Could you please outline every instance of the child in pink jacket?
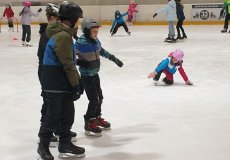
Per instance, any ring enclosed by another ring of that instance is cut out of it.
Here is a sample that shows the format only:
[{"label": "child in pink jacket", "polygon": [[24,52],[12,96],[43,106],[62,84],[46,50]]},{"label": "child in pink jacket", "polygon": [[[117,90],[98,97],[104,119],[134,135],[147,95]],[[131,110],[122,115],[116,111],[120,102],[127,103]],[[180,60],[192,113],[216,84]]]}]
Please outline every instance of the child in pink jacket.
[{"label": "child in pink jacket", "polygon": [[128,10],[128,18],[127,23],[130,25],[132,25],[132,20],[134,16],[134,13],[139,11],[134,8],[136,8],[138,4],[135,4],[134,0],[130,0],[130,2]]}]

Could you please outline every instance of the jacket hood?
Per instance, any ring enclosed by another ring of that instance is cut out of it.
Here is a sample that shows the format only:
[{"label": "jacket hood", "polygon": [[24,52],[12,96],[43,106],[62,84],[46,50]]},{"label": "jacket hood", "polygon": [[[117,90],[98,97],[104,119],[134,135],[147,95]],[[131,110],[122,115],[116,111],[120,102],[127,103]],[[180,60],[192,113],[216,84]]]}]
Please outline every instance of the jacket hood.
[{"label": "jacket hood", "polygon": [[67,26],[66,26],[63,24],[59,22],[54,22],[56,23],[52,23],[47,26],[46,33],[48,38],[49,38],[56,34],[56,33],[63,32],[63,31],[66,32],[72,36],[73,36],[74,32],[75,31],[71,28]]},{"label": "jacket hood", "polygon": [[173,8],[176,8],[176,4],[174,0],[172,0],[168,2],[168,5]]}]

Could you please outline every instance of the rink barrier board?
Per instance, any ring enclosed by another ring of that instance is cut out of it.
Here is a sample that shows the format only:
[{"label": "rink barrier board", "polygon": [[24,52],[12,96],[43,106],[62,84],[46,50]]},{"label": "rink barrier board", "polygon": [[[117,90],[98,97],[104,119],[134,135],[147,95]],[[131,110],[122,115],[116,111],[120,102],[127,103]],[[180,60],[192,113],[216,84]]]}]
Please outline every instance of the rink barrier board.
[{"label": "rink barrier board", "polygon": [[[223,18],[222,16],[220,20],[218,20],[219,16],[219,13],[221,9],[222,5],[221,3],[212,3],[208,4],[185,4],[184,7],[184,11],[186,19],[185,24],[188,25],[218,25],[218,24],[222,25],[224,20],[224,16]],[[107,25],[111,25],[112,22],[114,18],[114,11],[119,9],[122,13],[127,12],[127,5],[112,5],[110,6],[81,6],[84,12],[84,17],[90,17],[102,22],[102,24]],[[165,15],[159,15],[155,18],[154,19],[152,18],[153,14],[166,5],[140,5],[136,8],[139,10],[139,13],[134,15],[134,21],[133,21],[135,25],[166,25],[167,23],[167,19],[166,21]],[[32,24],[36,24],[48,22],[47,21],[45,13],[46,6],[31,6],[31,10],[35,12],[36,11],[40,8],[44,9],[38,17],[32,17]],[[15,14],[15,18],[16,18],[20,21],[21,18],[18,13],[22,10],[22,6],[12,6],[13,9]],[[5,8],[6,7],[0,7],[0,15],[2,15]],[[125,17],[126,21],[127,17]]]},{"label": "rink barrier board", "polygon": [[[222,21],[208,21],[204,22],[200,21],[184,21],[184,25],[224,25],[224,22]],[[168,22],[164,21],[160,22],[133,22],[133,25],[168,25]],[[102,25],[112,25],[112,22],[110,22],[104,21],[106,22],[101,22]],[[38,25],[42,22],[32,22],[32,25]],[[2,25],[7,25],[7,22],[3,22]],[[21,25],[21,23],[18,23],[18,25]],[[175,24],[177,23],[175,20]]]}]

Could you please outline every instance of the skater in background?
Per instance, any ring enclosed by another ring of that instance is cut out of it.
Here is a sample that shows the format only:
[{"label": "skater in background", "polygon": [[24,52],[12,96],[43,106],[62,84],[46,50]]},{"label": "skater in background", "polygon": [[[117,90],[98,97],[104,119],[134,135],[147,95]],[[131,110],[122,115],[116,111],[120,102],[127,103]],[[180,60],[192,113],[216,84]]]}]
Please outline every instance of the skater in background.
[{"label": "skater in background", "polygon": [[[224,4],[223,8],[221,12],[223,13],[225,9],[226,16],[225,14],[225,20],[224,27],[221,31],[222,33],[226,33],[228,29],[230,14],[230,0],[224,0]],[[230,31],[229,32],[230,34]]]},{"label": "skater in background", "polygon": [[22,45],[25,46],[31,46],[31,44],[29,43],[31,39],[31,16],[33,16],[37,17],[40,13],[42,10],[41,8],[35,13],[30,9],[31,3],[30,1],[24,1],[23,4],[24,8],[22,10],[19,14],[19,16],[23,16],[21,18],[22,28],[23,32],[22,30]]},{"label": "skater in background", "polygon": [[134,15],[135,12],[138,12],[138,10],[136,10],[136,8],[138,4],[135,4],[134,0],[130,0],[130,2],[128,10],[128,16],[127,23],[128,25],[132,25],[132,22]]},{"label": "skater in background", "polygon": [[169,42],[174,43],[176,42],[175,36],[174,21],[175,21],[177,17],[176,12],[176,5],[175,0],[168,0],[168,4],[163,8],[153,15],[153,19],[154,18],[158,15],[164,13],[165,13],[169,24],[169,29],[168,38],[165,39],[165,42]]},{"label": "skater in background", "polygon": [[9,32],[10,31],[14,32],[14,26],[13,21],[14,13],[10,5],[10,4],[7,3],[6,6],[5,11],[4,9],[3,17],[6,17],[8,21]]},{"label": "skater in background", "polygon": [[74,33],[73,30],[78,27],[79,22],[79,18],[81,18],[83,14],[82,9],[75,3],[65,2],[61,4],[58,14],[60,21],[49,24],[46,29],[46,34],[49,39],[47,43],[44,55],[41,79],[42,88],[44,96],[46,99],[46,107],[47,107],[45,115],[41,124],[38,136],[40,140],[37,151],[40,156],[43,160],[54,160],[54,158],[50,152],[49,147],[50,142],[54,132],[58,129],[60,134],[59,141],[58,152],[59,150],[59,159],[72,158],[80,158],[84,157],[85,149],[81,147],[75,146],[71,141],[71,136],[70,131],[74,122],[75,110],[74,105],[74,101],[78,100],[82,94],[82,90],[80,84],[80,77],[75,64],[76,62],[76,55],[72,37]]},{"label": "skater in background", "polygon": [[118,9],[115,13],[115,18],[114,20],[110,31],[111,35],[117,34],[116,33],[119,28],[119,27],[123,26],[123,27],[128,34],[130,35],[131,33],[128,28],[123,18],[124,16],[128,15],[128,12],[127,12],[123,14],[122,15]]},{"label": "skater in background", "polygon": [[180,74],[184,80],[186,85],[193,85],[193,84],[188,78],[188,77],[185,72],[182,66],[183,63],[184,53],[182,50],[178,49],[169,54],[169,55],[166,59],[162,60],[160,64],[157,66],[155,70],[148,75],[148,78],[153,78],[154,80],[155,85],[158,85],[158,80],[159,80],[162,73],[162,72],[166,75],[164,79],[163,77],[163,82],[168,85],[172,85],[174,82],[173,74],[175,74],[178,68]]},{"label": "skater in background", "polygon": [[[178,20],[176,28],[177,28],[177,32],[178,34],[176,39],[183,39],[187,38],[187,34],[186,36],[183,26],[183,23],[185,19],[184,10],[183,12],[184,7],[182,3],[181,5],[181,0],[176,0],[176,8],[177,18]],[[182,32],[182,37],[180,31],[180,29]]]},{"label": "skater in background", "polygon": [[111,125],[111,124],[102,117],[102,112],[101,107],[103,100],[103,96],[100,82],[100,78],[98,73],[100,68],[100,55],[112,61],[121,68],[124,64],[118,59],[103,48],[102,49],[101,43],[97,37],[100,25],[97,21],[91,18],[84,18],[81,25],[82,32],[85,33],[79,37],[75,44],[77,52],[78,58],[77,63],[80,67],[79,70],[80,70],[83,86],[89,101],[87,112],[84,116],[85,122],[85,134],[89,136],[101,136],[102,129],[105,130],[109,130]]}]

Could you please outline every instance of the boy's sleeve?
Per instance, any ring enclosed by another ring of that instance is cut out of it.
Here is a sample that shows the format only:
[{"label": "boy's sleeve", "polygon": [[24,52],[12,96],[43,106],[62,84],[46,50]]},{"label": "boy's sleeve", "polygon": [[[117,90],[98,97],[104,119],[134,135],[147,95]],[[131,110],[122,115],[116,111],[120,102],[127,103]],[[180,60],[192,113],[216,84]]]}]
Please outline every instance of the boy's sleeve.
[{"label": "boy's sleeve", "polygon": [[38,17],[39,13],[39,12],[34,13],[32,10],[30,10],[30,14],[35,17]]},{"label": "boy's sleeve", "polygon": [[129,14],[127,13],[129,12],[126,12],[120,16],[123,17]]},{"label": "boy's sleeve", "polygon": [[109,58],[111,55],[108,51],[103,48],[101,48],[100,55],[108,59],[109,59]]},{"label": "boy's sleeve", "polygon": [[76,66],[73,61],[73,52],[72,48],[73,46],[72,41],[72,37],[67,34],[68,33],[61,32],[60,33],[56,35],[55,40],[56,44],[55,45],[55,51],[58,58],[63,67],[64,71],[65,72],[67,77],[69,81],[72,86],[75,86],[80,83],[79,82],[80,77],[78,72],[76,68]]},{"label": "boy's sleeve", "polygon": [[158,15],[165,13],[167,11],[167,7],[169,6],[165,6],[165,7],[161,9],[158,11],[157,12]]},{"label": "boy's sleeve", "polygon": [[161,72],[163,70],[167,67],[169,60],[167,57],[166,59],[161,62],[157,67],[154,72],[157,73]]}]

